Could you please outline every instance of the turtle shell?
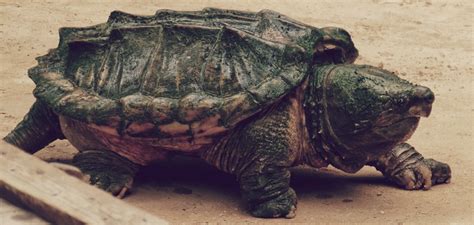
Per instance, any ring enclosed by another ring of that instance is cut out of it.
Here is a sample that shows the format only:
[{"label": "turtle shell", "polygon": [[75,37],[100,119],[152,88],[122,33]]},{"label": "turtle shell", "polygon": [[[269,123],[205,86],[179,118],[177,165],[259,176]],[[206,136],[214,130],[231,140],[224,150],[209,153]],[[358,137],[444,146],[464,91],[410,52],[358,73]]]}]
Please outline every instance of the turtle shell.
[{"label": "turtle shell", "polygon": [[297,22],[278,13],[266,10],[256,13],[215,9],[205,9],[201,11],[182,12],[161,9],[154,16],[138,16],[116,11],[112,13],[106,23],[84,28],[60,28],[60,45],[44,56],[38,57],[38,66],[29,70],[29,75],[37,85],[34,93],[37,98],[45,102],[58,114],[83,122],[115,126],[122,132],[132,130],[133,123],[192,127],[204,121],[213,121],[214,126],[229,128],[279,100],[303,81],[314,65],[328,63],[352,63],[358,53],[346,31],[336,28],[326,28],[320,29]]}]

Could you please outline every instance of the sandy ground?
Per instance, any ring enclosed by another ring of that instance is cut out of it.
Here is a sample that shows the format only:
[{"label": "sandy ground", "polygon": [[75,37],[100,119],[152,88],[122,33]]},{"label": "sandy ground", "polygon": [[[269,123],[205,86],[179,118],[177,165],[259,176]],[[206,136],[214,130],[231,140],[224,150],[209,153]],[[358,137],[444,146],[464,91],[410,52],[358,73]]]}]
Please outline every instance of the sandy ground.
[{"label": "sandy ground", "polygon": [[[332,169],[316,170],[298,168],[294,170],[292,184],[299,196],[297,218],[290,220],[280,219],[272,220],[256,219],[248,215],[239,196],[238,186],[233,177],[222,173],[199,161],[186,159],[179,159],[148,169],[140,174],[133,194],[124,200],[175,223],[205,222],[292,223],[307,224],[311,223],[424,224],[473,224],[473,135],[473,13],[473,2],[468,0],[454,1],[405,0],[337,1],[263,1],[256,3],[252,1],[128,1],[95,3],[90,1],[24,1],[20,2],[0,0],[0,136],[6,135],[24,115],[34,100],[31,93],[35,85],[26,75],[27,69],[35,64],[34,58],[44,54],[58,43],[58,28],[64,26],[88,26],[106,21],[110,11],[117,9],[133,13],[149,15],[159,8],[166,8],[178,10],[198,10],[206,6],[256,11],[267,8],[275,10],[301,21],[318,27],[327,26],[341,26],[350,32],[361,56],[356,63],[377,65],[396,72],[403,78],[432,88],[436,95],[436,99],[431,117],[423,120],[410,142],[428,157],[432,157],[450,164],[453,171],[452,183],[435,187],[428,191],[406,191],[398,189],[385,182],[379,173],[371,168],[366,168],[352,176]],[[66,158],[75,151],[66,141],[54,143],[37,155],[43,158]]]}]

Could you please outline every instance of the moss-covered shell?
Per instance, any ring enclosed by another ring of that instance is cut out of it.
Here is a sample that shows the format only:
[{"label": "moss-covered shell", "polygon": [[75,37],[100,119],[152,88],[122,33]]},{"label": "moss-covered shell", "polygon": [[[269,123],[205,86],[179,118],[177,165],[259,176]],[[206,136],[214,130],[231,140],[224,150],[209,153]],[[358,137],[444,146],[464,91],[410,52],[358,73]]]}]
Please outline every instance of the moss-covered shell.
[{"label": "moss-covered shell", "polygon": [[278,13],[266,10],[256,13],[215,9],[205,9],[201,11],[185,12],[161,10],[152,16],[139,16],[113,11],[106,23],[84,28],[61,28],[59,46],[38,59],[39,64],[28,72],[37,85],[34,93],[37,98],[47,103],[56,113],[77,120],[91,123],[113,125],[126,130],[128,125],[135,122],[158,125],[178,123],[192,125],[206,120],[218,118],[219,126],[229,128],[275,102],[301,83],[315,64],[352,62],[358,54],[349,36],[343,29],[327,28],[320,29],[294,21]]}]

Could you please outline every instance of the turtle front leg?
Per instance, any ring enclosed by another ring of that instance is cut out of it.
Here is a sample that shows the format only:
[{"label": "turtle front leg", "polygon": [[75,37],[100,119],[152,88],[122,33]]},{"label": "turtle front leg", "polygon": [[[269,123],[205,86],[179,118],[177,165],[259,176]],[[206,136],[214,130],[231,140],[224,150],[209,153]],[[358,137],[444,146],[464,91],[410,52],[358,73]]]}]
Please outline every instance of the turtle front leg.
[{"label": "turtle front leg", "polygon": [[291,140],[297,140],[297,132],[291,129],[296,127],[288,103],[283,103],[261,118],[246,124],[243,124],[216,146],[203,154],[202,157],[211,164],[226,172],[236,175],[239,182],[243,199],[248,205],[250,213],[257,217],[269,218],[280,217],[293,218],[295,214],[297,202],[297,198],[294,191],[290,186],[290,173],[289,168],[293,163],[296,157],[295,145]]},{"label": "turtle front leg", "polygon": [[449,183],[451,176],[451,170],[449,165],[432,159],[426,159],[410,145],[406,143],[403,143],[396,146],[393,150],[379,158],[378,160],[369,164],[375,167],[384,174],[384,176],[401,187],[408,190],[425,189],[429,189],[433,185],[445,183]]},{"label": "turtle front leg", "polygon": [[90,183],[120,198],[123,198],[127,192],[131,189],[134,177],[139,168],[138,165],[119,155],[111,151],[95,150],[87,150],[79,152],[73,159],[73,164],[77,167],[84,173],[90,177]]}]

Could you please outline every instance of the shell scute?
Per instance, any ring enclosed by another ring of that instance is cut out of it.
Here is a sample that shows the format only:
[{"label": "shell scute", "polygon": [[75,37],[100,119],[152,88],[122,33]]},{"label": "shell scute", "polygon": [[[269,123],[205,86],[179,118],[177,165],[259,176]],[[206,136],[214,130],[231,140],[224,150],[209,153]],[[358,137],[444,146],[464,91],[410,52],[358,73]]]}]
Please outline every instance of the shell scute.
[{"label": "shell scute", "polygon": [[136,117],[138,121],[140,118],[144,118],[149,117],[149,106],[153,100],[153,98],[149,96],[137,95],[130,95],[120,99],[119,101],[121,105],[122,112],[124,117],[129,118],[129,120],[134,120]]},{"label": "shell scute", "polygon": [[166,98],[154,98],[148,106],[148,110],[152,119],[154,123],[158,124],[162,124],[171,122],[173,119],[175,114],[177,114],[178,103],[178,99]]},{"label": "shell scute", "polygon": [[221,99],[207,95],[203,93],[192,93],[182,98],[179,102],[179,120],[185,123],[189,123],[203,118],[208,115],[212,115],[217,113],[216,110],[221,103]]}]

